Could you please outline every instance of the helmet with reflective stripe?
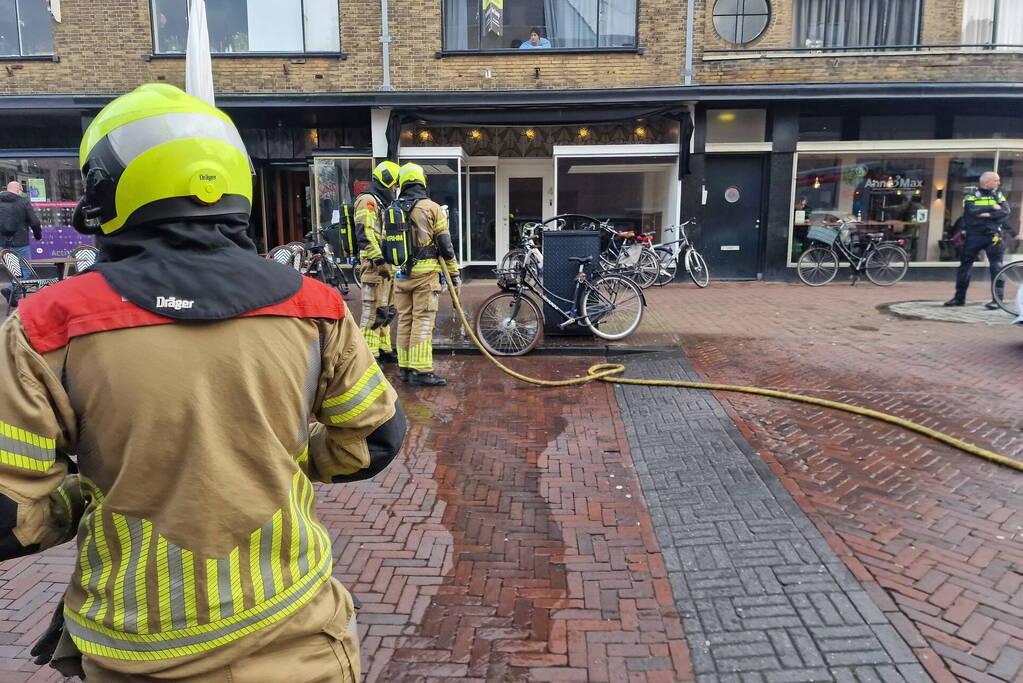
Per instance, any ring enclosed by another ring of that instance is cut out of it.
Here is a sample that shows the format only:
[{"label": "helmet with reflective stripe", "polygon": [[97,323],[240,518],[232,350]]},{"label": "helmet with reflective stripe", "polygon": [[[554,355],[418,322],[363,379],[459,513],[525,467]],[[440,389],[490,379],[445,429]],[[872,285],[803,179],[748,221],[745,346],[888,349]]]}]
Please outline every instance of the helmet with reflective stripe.
[{"label": "helmet with reflective stripe", "polygon": [[135,225],[163,220],[186,219],[213,219],[229,215],[250,213],[252,197],[252,166],[239,133],[230,118],[219,110],[169,84],[147,84],[114,100],[97,115],[84,134],[80,150],[80,164],[87,192],[81,206],[83,218],[107,234]]},{"label": "helmet with reflective stripe", "polygon": [[384,188],[392,188],[398,181],[400,166],[396,163],[388,160],[380,163],[373,169],[372,175]]},{"label": "helmet with reflective stripe", "polygon": [[399,177],[399,184],[402,189],[409,183],[420,183],[426,188],[427,182],[424,170],[421,166],[413,163],[406,163],[400,168]]}]

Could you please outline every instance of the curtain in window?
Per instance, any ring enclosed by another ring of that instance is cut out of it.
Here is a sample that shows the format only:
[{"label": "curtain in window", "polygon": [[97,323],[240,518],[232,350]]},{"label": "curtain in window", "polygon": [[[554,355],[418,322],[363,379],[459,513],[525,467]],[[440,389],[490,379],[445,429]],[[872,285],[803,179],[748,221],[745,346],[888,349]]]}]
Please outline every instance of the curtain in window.
[{"label": "curtain in window", "polygon": [[599,29],[599,46],[604,47],[630,47],[636,45],[636,0],[600,0]]},{"label": "curtain in window", "polygon": [[972,45],[989,43],[992,39],[995,0],[966,0],[963,11],[962,44]]},{"label": "curtain in window", "polygon": [[553,47],[569,48],[582,47],[593,47],[597,45],[597,0],[544,0],[544,7],[547,25],[548,37]]},{"label": "curtain in window", "polygon": [[999,12],[996,24],[996,43],[1003,45],[1023,45],[1023,3],[1019,0],[1002,0],[999,4]]},{"label": "curtain in window", "polygon": [[467,4],[465,0],[445,0],[444,5],[444,50],[465,50],[469,48],[468,41],[468,26],[469,22]]},{"label": "curtain in window", "polygon": [[796,0],[796,20],[797,26],[796,47],[819,47],[912,45],[917,43],[917,31],[919,12],[919,0]]}]

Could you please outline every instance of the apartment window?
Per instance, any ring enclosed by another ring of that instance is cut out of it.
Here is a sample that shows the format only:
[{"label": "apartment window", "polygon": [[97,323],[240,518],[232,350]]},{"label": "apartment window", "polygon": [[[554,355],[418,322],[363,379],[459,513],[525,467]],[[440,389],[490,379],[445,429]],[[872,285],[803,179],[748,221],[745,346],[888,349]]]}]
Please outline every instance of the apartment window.
[{"label": "apartment window", "polygon": [[53,54],[54,48],[51,20],[45,0],[0,0],[0,56],[28,56]]},{"label": "apartment window", "polygon": [[444,49],[451,51],[478,50],[568,48],[611,48],[636,46],[637,0],[503,0],[443,0]]},{"label": "apartment window", "polygon": [[[340,52],[339,14],[337,0],[206,0],[211,53],[273,53]],[[187,46],[187,0],[153,0],[153,17],[154,41],[157,53],[184,53]]]},{"label": "apartment window", "polygon": [[770,17],[770,10],[767,0],[718,0],[714,3],[713,12],[713,21],[715,29],[719,36],[726,41],[738,45],[744,45],[752,42],[758,38],[767,27]]},{"label": "apartment window", "polygon": [[1018,0],[965,0],[962,29],[962,43],[966,45],[996,44],[1002,46],[1023,46],[1023,3]]},{"label": "apartment window", "polygon": [[795,0],[796,26],[795,46],[815,48],[914,45],[918,42],[920,11],[920,0],[889,0],[885,2],[865,2],[861,0]]}]

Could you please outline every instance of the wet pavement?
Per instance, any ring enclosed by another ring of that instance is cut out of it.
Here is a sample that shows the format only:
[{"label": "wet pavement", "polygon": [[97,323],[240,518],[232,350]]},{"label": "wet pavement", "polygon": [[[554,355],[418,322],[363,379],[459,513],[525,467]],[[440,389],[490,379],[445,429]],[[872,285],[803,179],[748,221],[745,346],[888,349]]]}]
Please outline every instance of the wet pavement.
[{"label": "wet pavement", "polygon": [[[438,371],[453,380],[448,389],[400,389],[413,426],[403,457],[375,481],[319,488],[320,510],[335,543],[336,575],[360,596],[364,670],[372,681],[482,680],[703,681],[861,680],[1018,681],[1023,673],[1023,475],[886,425],[810,406],[747,395],[647,388],[532,389],[499,373],[479,356],[438,354]],[[948,299],[949,283],[905,283],[889,288],[837,284],[819,288],[777,283],[713,283],[706,291],[682,285],[650,290],[643,325],[626,341],[629,348],[674,349],[674,354],[630,355],[624,360],[632,376],[682,376],[795,391],[890,412],[1023,460],[1023,329],[1008,325],[906,318],[891,311],[892,304]],[[59,680],[28,662],[27,649],[46,622],[72,566],[67,546],[0,565],[0,681]],[[535,354],[509,362],[520,371],[551,379],[580,373],[607,353],[608,344],[578,337],[548,337],[544,344],[562,355]],[[465,346],[445,304],[438,329],[439,345]],[[470,309],[496,289],[479,281],[463,289]]]}]

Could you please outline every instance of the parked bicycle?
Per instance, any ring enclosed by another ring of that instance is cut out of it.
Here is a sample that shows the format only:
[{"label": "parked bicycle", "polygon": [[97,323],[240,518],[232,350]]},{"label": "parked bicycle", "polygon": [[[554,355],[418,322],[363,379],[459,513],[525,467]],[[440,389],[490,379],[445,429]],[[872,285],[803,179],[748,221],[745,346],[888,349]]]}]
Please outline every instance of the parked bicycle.
[{"label": "parked bicycle", "polygon": [[331,234],[328,232],[334,228],[324,228],[318,231],[307,233],[305,237],[305,260],[302,266],[302,272],[311,277],[317,278],[329,286],[338,289],[342,295],[348,295],[350,288],[348,278],[344,270],[339,265],[335,250],[330,243]]},{"label": "parked bicycle", "polygon": [[992,282],[992,299],[1005,311],[1018,317],[1021,313],[1021,288],[1023,288],[1023,261],[1017,261],[1006,264],[999,270]]},{"label": "parked bicycle", "polygon": [[681,224],[665,227],[662,232],[667,241],[653,247],[659,263],[659,270],[655,284],[663,286],[675,280],[678,264],[681,256],[686,272],[697,286],[701,288],[707,287],[709,283],[709,270],[703,257],[690,242],[686,233],[686,226],[695,224],[695,218],[691,218]]},{"label": "parked bicycle", "polygon": [[653,233],[637,233],[633,231],[618,231],[609,220],[599,222],[599,228],[604,238],[604,246],[600,255],[601,264],[605,271],[612,272],[631,278],[644,290],[656,283],[660,269],[658,257],[653,248]]},{"label": "parked bicycle", "polygon": [[819,286],[829,283],[835,278],[842,263],[847,263],[853,270],[852,284],[856,283],[860,274],[864,274],[872,283],[881,286],[893,285],[901,280],[908,270],[909,254],[902,248],[903,240],[884,240],[884,233],[855,233],[855,222],[843,220],[838,226],[822,225],[811,225],[808,231],[808,238],[813,245],[801,254],[797,263],[797,274],[801,281],[810,286]]},{"label": "parked bicycle", "polygon": [[515,260],[511,269],[497,271],[498,282],[502,290],[483,302],[475,317],[475,331],[486,349],[496,355],[523,355],[536,347],[543,335],[544,318],[543,309],[530,294],[534,294],[556,311],[562,319],[558,326],[563,329],[573,324],[588,327],[596,336],[609,340],[619,340],[632,333],[640,325],[645,301],[641,288],[632,280],[616,274],[598,273],[587,275],[586,268],[594,259],[590,257],[570,257],[568,261],[579,264],[572,299],[562,297],[545,288],[535,263],[527,258]]}]

